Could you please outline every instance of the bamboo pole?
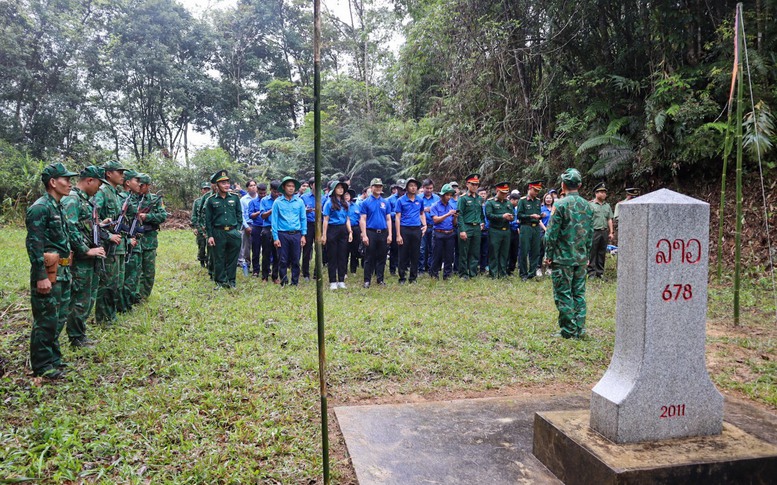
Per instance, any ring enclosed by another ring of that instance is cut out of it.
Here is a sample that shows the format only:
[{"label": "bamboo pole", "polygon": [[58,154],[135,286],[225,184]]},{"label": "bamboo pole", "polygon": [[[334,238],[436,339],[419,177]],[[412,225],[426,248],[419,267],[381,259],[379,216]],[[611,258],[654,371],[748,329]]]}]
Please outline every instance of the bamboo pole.
[{"label": "bamboo pole", "polygon": [[[742,56],[738,54],[737,93],[736,139],[737,148],[736,157],[736,218],[735,241],[735,263],[734,286],[734,324],[739,326],[740,314],[740,294],[741,260],[742,210],[742,173],[743,151],[743,91]],[[737,34],[738,39],[737,46],[738,53],[742,53],[742,46],[745,41],[743,37],[742,12],[742,3],[737,3],[737,11],[738,24]]]},{"label": "bamboo pole", "polygon": [[320,400],[322,431],[322,455],[324,484],[329,485],[329,463],[328,422],[326,375],[326,361],[324,315],[324,290],[321,237],[322,233],[322,225],[321,198],[322,194],[321,165],[321,123],[320,102],[321,90],[320,67],[321,20],[320,9],[320,0],[314,0],[314,166],[315,188],[315,247],[316,291],[318,339]]}]

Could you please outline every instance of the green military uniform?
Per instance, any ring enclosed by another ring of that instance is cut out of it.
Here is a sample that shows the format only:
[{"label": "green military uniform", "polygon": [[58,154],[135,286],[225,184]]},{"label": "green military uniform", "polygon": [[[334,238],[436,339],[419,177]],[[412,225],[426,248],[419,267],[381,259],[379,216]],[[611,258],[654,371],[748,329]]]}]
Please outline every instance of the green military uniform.
[{"label": "green military uniform", "polygon": [[[206,234],[208,238],[214,238],[215,245],[210,249],[213,255],[214,279],[217,284],[222,287],[235,287],[237,263],[242,239],[239,229],[242,224],[242,208],[239,197],[232,193],[228,193],[224,196],[217,194],[207,199],[204,203]],[[221,180],[229,180],[227,170],[221,170],[214,175],[210,182],[215,183]]]},{"label": "green military uniform", "polygon": [[[112,323],[116,318],[117,311],[120,307],[120,291],[123,285],[125,263],[124,259],[125,249],[123,239],[119,246],[107,241],[105,264],[105,271],[99,272],[99,281],[95,312],[95,319],[97,323]],[[118,190],[110,184],[103,184],[94,198],[100,220],[110,218],[113,222],[117,222],[122,212],[122,205],[119,200]],[[117,162],[113,161],[107,163],[102,167],[107,171],[125,169]],[[119,232],[114,227],[113,232]]]},{"label": "green military uniform", "polygon": [[[488,219],[490,224],[489,231],[489,272],[492,277],[497,278],[506,277],[509,256],[510,238],[510,221],[503,218],[504,214],[513,214],[513,206],[507,198],[501,200],[494,198],[487,201],[485,205],[485,214]],[[504,192],[505,190],[509,191],[509,185],[503,184],[498,184],[496,190]]]},{"label": "green military uniform", "polygon": [[[191,223],[191,227],[196,230],[196,240],[198,249],[197,258],[203,268],[206,266],[206,249],[207,243],[205,233],[201,228],[200,219],[203,202],[208,194],[205,194],[195,200],[192,208]],[[210,188],[210,183],[204,182],[200,188],[205,189]]]},{"label": "green military uniform", "polygon": [[[609,240],[609,222],[613,217],[613,212],[608,202],[600,203],[595,199],[589,202],[593,213],[592,223],[594,232],[588,265],[588,276],[593,277],[602,278],[605,270],[606,253]],[[594,188],[595,193],[599,191],[607,191],[606,187],[604,183],[600,183]]]},{"label": "green military uniform", "polygon": [[[98,270],[101,266],[101,260],[87,255],[89,248],[99,247],[104,243],[108,236],[104,230],[98,228],[97,242],[94,238],[95,213],[94,206],[86,192],[74,186],[69,195],[60,200],[68,223],[70,235],[70,243],[74,253],[74,257],[71,267],[71,295],[67,320],[67,333],[72,346],[80,346],[88,342],[86,331],[86,323],[96,301],[99,275]],[[89,167],[80,173],[82,177],[87,176],[102,179],[102,175],[96,167]]]},{"label": "green military uniform", "polygon": [[[139,230],[142,226],[142,222],[137,219],[141,195],[132,192],[129,196],[129,203],[126,218],[127,222],[126,227],[128,239],[127,256],[125,266],[125,276],[122,296],[127,306],[128,310],[140,301],[139,286],[141,268],[142,252],[142,234]],[[132,178],[137,178],[140,174],[133,171],[127,171],[125,174],[125,180]],[[137,243],[132,248],[129,231],[132,231],[133,222],[136,227],[132,235]]]},{"label": "green military uniform", "polygon": [[207,232],[205,218],[205,207],[208,200],[216,195],[216,192],[211,192],[203,196],[202,203],[200,208],[198,221],[200,225],[200,231],[205,235],[206,245],[206,253],[207,267],[210,279],[214,280],[215,271],[214,268],[213,247],[207,245]]},{"label": "green military uniform", "polygon": [[[592,221],[593,212],[588,202],[575,191],[567,193],[566,197],[555,202],[555,209],[545,236],[546,256],[552,263],[551,267],[555,301],[559,314],[558,321],[560,328],[560,335],[565,338],[579,338],[585,336],[586,302],[585,298],[586,282],[586,266],[593,236]],[[562,180],[573,191],[580,185],[582,178],[576,169],[568,169],[562,176]]]},{"label": "green military uniform", "polygon": [[[33,323],[30,340],[30,362],[34,375],[58,378],[62,375],[58,368],[62,366],[59,336],[66,323],[67,315],[69,310],[71,275],[69,266],[71,254],[70,235],[67,221],[60,202],[48,193],[34,202],[26,211],[26,225],[27,229],[26,246],[31,265],[30,277]],[[51,178],[76,176],[60,163],[47,166],[40,177],[46,186]],[[50,265],[56,273],[56,280],[48,294],[40,294],[37,289],[37,282],[49,278],[44,254],[50,254],[52,259]]]},{"label": "green military uniform", "polygon": [[[459,198],[457,205],[458,218],[457,222],[459,235],[458,240],[458,253],[459,259],[458,264],[459,276],[463,278],[471,278],[478,275],[479,263],[481,248],[481,226],[484,222],[482,204],[482,198],[477,195],[471,196],[467,193]],[[467,182],[479,183],[479,174],[472,174],[467,177]],[[466,233],[466,241],[461,238],[461,233]]]},{"label": "green military uniform", "polygon": [[[161,224],[165,222],[167,218],[167,214],[162,197],[154,194],[147,194],[144,199],[139,212],[147,214],[143,224],[141,273],[139,287],[140,298],[144,300],[149,297],[153,289],[155,278],[155,264],[158,245],[158,233]],[[140,174],[139,178],[142,184],[150,185],[151,181],[147,174]]]},{"label": "green military uniform", "polygon": [[[517,217],[520,223],[520,229],[519,244],[520,248],[519,261],[519,271],[522,279],[531,279],[536,275],[536,271],[541,262],[541,246],[542,230],[540,226],[540,218],[535,218],[531,215],[541,215],[542,200],[538,197],[531,199],[527,195],[520,199],[517,206]],[[541,186],[538,182],[534,182],[529,186]]]}]

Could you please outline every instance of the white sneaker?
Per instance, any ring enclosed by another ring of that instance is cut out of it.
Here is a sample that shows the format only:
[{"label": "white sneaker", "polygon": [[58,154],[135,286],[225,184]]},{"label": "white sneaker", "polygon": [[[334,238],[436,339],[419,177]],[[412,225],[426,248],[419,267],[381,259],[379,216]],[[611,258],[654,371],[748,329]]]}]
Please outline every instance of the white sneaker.
[{"label": "white sneaker", "polygon": [[545,271],[545,275],[548,276],[552,275],[552,272],[550,268],[547,268]]},{"label": "white sneaker", "polygon": [[337,288],[341,289],[345,289],[347,288],[345,283],[344,282],[341,282],[337,283]]},{"label": "white sneaker", "polygon": [[539,277],[543,276],[543,273],[541,269],[537,269],[536,274],[537,277]]},{"label": "white sneaker", "polygon": [[329,289],[332,290],[336,290],[338,288],[338,284],[336,283],[330,283]]}]

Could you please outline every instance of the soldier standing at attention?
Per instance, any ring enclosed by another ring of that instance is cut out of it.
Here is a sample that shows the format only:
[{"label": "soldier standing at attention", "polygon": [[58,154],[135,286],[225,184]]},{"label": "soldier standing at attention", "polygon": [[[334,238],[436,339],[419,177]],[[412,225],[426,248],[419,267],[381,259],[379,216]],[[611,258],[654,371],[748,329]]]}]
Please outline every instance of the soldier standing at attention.
[{"label": "soldier standing at attention", "polygon": [[541,262],[541,240],[543,228],[541,226],[542,213],[541,209],[542,203],[538,196],[542,186],[542,181],[529,182],[527,195],[519,200],[517,208],[517,217],[521,226],[520,237],[519,269],[521,279],[525,281],[536,276],[536,272]]},{"label": "soldier standing at attention", "polygon": [[85,347],[94,345],[96,342],[86,337],[86,322],[94,306],[97,292],[98,275],[96,274],[100,259],[105,257],[105,251],[101,244],[109,235],[98,227],[96,242],[94,228],[95,224],[99,224],[99,219],[95,221],[93,206],[89,199],[95,195],[104,180],[104,171],[94,166],[89,166],[80,172],[78,184],[70,191],[69,195],[60,200],[69,228],[70,244],[75,256],[71,265],[71,295],[67,317],[67,333],[72,347]]},{"label": "soldier standing at attention", "polygon": [[210,189],[210,184],[204,181],[201,185],[201,196],[194,201],[192,208],[191,223],[198,247],[197,259],[202,267],[206,267],[206,239],[204,231],[201,230],[199,219],[203,201]]},{"label": "soldier standing at attention", "polygon": [[138,179],[139,174],[133,170],[125,170],[124,175],[123,190],[119,195],[123,205],[126,201],[126,212],[120,231],[126,233],[127,245],[127,255],[125,259],[124,277],[120,291],[121,308],[117,311],[124,312],[129,311],[133,305],[139,302],[138,287],[140,264],[142,256],[140,242],[140,234],[134,234],[130,237],[129,233],[138,211],[140,199],[140,183]]},{"label": "soldier standing at attention", "polygon": [[[208,240],[205,218],[205,205],[207,201],[218,193],[218,185],[214,183],[210,183],[211,191],[203,197],[198,219],[200,224],[201,230],[205,235],[206,241],[206,265],[208,270],[209,276],[212,281],[214,280],[214,269],[213,248],[207,244],[207,238]],[[211,177],[212,180],[213,175]]]},{"label": "soldier standing at attention", "polygon": [[502,278],[507,276],[507,270],[510,240],[509,223],[514,220],[514,216],[512,204],[507,199],[507,195],[510,191],[509,182],[503,182],[496,185],[496,197],[486,202],[485,208],[486,218],[490,221],[489,238],[489,272],[492,278]]},{"label": "soldier standing at attention", "polygon": [[373,271],[378,285],[385,286],[384,276],[387,253],[392,240],[392,226],[390,218],[391,210],[388,201],[381,196],[383,188],[382,180],[374,177],[371,182],[371,194],[360,204],[360,223],[361,235],[365,251],[364,274],[364,288],[370,288]]},{"label": "soldier standing at attention", "polygon": [[205,222],[208,241],[213,257],[213,276],[218,288],[234,288],[236,284],[236,271],[241,242],[241,235],[238,229],[242,223],[242,209],[239,196],[230,192],[230,180],[227,170],[220,170],[214,174],[211,180],[217,187],[217,193],[209,198],[204,202]]},{"label": "soldier standing at attention", "polygon": [[603,182],[594,187],[595,199],[589,202],[593,211],[593,226],[594,232],[589,261],[588,266],[588,278],[602,278],[605,270],[605,260],[607,245],[614,238],[613,221],[613,214],[610,205],[605,202],[607,195],[607,189],[605,183]]},{"label": "soldier standing at attention", "polygon": [[272,227],[272,234],[274,246],[278,249],[278,256],[280,263],[279,271],[280,283],[283,287],[289,283],[287,272],[291,266],[291,285],[298,286],[300,271],[300,255],[302,248],[306,246],[306,238],[308,226],[307,222],[307,204],[295,194],[299,189],[301,183],[292,177],[288,176],[283,178],[280,183],[283,194],[274,201],[270,218]]},{"label": "soldier standing at attention", "polygon": [[471,174],[466,177],[467,193],[460,197],[457,206],[457,224],[459,252],[459,276],[463,279],[473,278],[478,275],[478,270],[481,247],[481,233],[484,221],[482,207],[483,201],[477,193],[479,185],[479,174]]},{"label": "soldier standing at attention", "polygon": [[640,194],[640,189],[636,188],[626,188],[625,190],[627,195],[626,200],[616,203],[614,211],[613,219],[618,219],[619,215],[619,206],[621,202],[627,201],[639,196]]},{"label": "soldier standing at attention", "polygon": [[151,181],[149,174],[142,173],[137,177],[140,184],[140,193],[143,199],[138,218],[143,225],[142,243],[141,245],[142,253],[140,277],[138,286],[140,299],[145,300],[150,296],[155,282],[155,264],[158,245],[158,232],[161,224],[167,220],[167,214],[162,197],[158,195],[149,193]]},{"label": "soldier standing at attention", "polygon": [[566,338],[582,338],[585,334],[586,304],[585,296],[586,286],[586,265],[593,236],[592,222],[593,211],[589,203],[579,195],[578,191],[582,183],[580,172],[575,169],[567,169],[561,176],[563,198],[556,201],[550,224],[545,235],[546,251],[546,262],[551,268],[555,303],[559,313],[558,321],[560,328],[559,336]]},{"label": "soldier standing at attention", "polygon": [[[124,256],[118,258],[116,254],[124,254],[124,250],[119,248],[123,245],[123,239],[119,233],[121,229],[114,227],[106,250],[105,271],[99,272],[99,280],[95,311],[95,321],[99,324],[109,324],[115,321],[118,307],[120,303],[120,292],[123,285],[124,273]],[[117,187],[123,183],[125,168],[117,161],[108,161],[103,166],[105,177],[108,183],[102,185],[94,198],[100,220],[104,222],[110,221],[117,224],[122,209],[119,200]]]},{"label": "soldier standing at attention", "polygon": [[48,379],[62,379],[64,375],[59,344],[59,335],[66,322],[71,293],[71,276],[70,269],[71,257],[70,234],[67,221],[60,202],[62,198],[68,195],[71,189],[70,177],[78,174],[68,171],[60,162],[45,167],[40,178],[47,192],[32,204],[26,211],[26,225],[27,229],[26,246],[31,265],[30,279],[33,322],[30,341],[30,361],[34,376],[41,376]]}]

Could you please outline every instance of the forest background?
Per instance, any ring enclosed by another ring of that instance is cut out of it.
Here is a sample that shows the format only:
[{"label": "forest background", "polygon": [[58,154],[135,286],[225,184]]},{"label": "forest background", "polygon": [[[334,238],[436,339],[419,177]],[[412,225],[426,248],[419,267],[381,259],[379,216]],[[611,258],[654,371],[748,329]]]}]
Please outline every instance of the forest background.
[{"label": "forest background", "polygon": [[[504,179],[517,184],[540,178],[553,187],[561,170],[569,165],[581,169],[590,185],[605,179],[616,192],[624,187],[686,186],[719,184],[727,122],[727,106],[733,61],[733,23],[735,2],[714,0],[663,1],[555,0],[347,0],[347,20],[328,12],[323,18],[323,178],[347,174],[360,189],[375,175],[390,181],[410,175],[448,181],[477,170],[488,185]],[[238,181],[313,174],[312,93],[312,2],[293,0],[240,0],[232,7],[208,10],[196,16],[174,0],[0,0],[0,201],[4,219],[17,218],[40,191],[38,175],[47,162],[62,160],[74,168],[115,158],[151,174],[171,207],[186,208],[198,194],[198,184],[219,167],[231,169]],[[743,2],[755,111],[747,107],[745,177],[758,176],[755,147],[761,146],[768,188],[773,183],[777,159],[771,149],[776,134],[771,109],[777,98],[777,0]],[[213,147],[192,150],[191,136],[213,139]],[[761,143],[755,144],[754,118],[759,120]]]}]

